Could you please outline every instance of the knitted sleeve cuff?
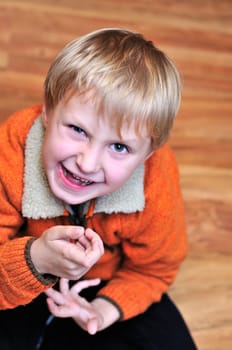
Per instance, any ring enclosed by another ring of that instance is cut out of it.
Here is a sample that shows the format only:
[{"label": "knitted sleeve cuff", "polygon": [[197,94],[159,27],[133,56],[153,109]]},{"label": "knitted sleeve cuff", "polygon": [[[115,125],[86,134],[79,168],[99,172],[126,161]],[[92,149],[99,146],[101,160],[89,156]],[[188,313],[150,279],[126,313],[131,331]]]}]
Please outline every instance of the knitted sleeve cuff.
[{"label": "knitted sleeve cuff", "polygon": [[25,248],[25,257],[27,264],[29,268],[32,273],[39,281],[40,282],[46,286],[46,285],[50,285],[56,283],[58,279],[57,277],[50,274],[40,274],[36,269],[32,261],[30,252],[32,243],[38,238],[32,238],[28,240],[26,245]]}]

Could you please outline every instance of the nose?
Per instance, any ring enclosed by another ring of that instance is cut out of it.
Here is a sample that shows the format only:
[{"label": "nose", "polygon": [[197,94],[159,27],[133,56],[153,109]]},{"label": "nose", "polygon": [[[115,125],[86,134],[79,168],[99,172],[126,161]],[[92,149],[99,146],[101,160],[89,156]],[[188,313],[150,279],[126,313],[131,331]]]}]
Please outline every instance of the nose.
[{"label": "nose", "polygon": [[76,158],[76,162],[81,171],[82,172],[87,174],[94,173],[98,172],[101,168],[101,154],[100,149],[99,149],[88,144],[77,155]]}]

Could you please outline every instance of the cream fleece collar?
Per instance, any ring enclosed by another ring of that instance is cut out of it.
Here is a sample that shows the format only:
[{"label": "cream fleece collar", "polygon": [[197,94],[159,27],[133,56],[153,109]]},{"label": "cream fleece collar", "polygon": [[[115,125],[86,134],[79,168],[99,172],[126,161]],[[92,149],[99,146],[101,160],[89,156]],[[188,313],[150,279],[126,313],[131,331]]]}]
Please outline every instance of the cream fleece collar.
[{"label": "cream fleece collar", "polygon": [[[42,164],[41,157],[41,151],[44,134],[44,128],[42,124],[41,116],[39,116],[34,123],[29,131],[26,142],[25,153],[24,189],[23,191],[22,206],[23,217],[36,219],[43,218],[43,219],[55,217],[63,215],[64,211],[64,203],[54,197],[50,190]],[[121,212],[124,213],[130,213],[143,210],[145,205],[144,192],[144,165],[140,165],[135,171],[127,182],[118,190],[110,194],[97,198],[95,204],[94,213],[104,212],[108,214]],[[86,203],[85,210],[86,211],[89,203]]]}]

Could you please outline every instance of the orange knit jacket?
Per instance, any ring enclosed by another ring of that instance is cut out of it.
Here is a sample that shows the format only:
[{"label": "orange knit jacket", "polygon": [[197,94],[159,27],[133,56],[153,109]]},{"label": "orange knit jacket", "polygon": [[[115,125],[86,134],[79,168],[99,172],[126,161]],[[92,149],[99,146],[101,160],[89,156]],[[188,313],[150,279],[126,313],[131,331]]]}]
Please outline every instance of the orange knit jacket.
[{"label": "orange knit jacket", "polygon": [[[99,292],[99,296],[108,299],[117,306],[124,320],[143,312],[153,303],[160,300],[162,294],[167,291],[170,285],[174,280],[179,267],[186,254],[186,232],[183,205],[179,185],[178,169],[174,155],[170,148],[166,145],[155,152],[144,164],[137,169],[129,181],[120,189],[114,193],[96,199],[93,213],[86,217],[87,221],[87,226],[93,228],[101,237],[105,245],[105,253],[92,269],[87,273],[86,278],[98,277],[109,282]],[[0,309],[12,308],[30,302],[47,288],[55,283],[56,277],[40,275],[34,268],[30,258],[30,245],[32,238],[39,237],[49,226],[70,224],[68,213],[64,208],[64,204],[54,198],[47,184],[40,158],[40,151],[44,133],[40,117],[41,106],[35,106],[13,114],[0,128],[0,141],[1,145],[0,164]],[[88,212],[89,203],[85,203],[85,213]]]}]

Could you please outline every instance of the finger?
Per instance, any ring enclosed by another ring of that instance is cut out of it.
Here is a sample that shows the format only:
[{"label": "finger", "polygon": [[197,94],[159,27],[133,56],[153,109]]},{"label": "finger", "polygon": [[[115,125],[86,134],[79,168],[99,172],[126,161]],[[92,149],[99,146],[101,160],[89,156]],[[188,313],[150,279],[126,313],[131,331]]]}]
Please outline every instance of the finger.
[{"label": "finger", "polygon": [[67,261],[72,262],[73,267],[75,270],[76,266],[74,265],[78,264],[78,267],[80,265],[83,267],[88,267],[88,259],[86,255],[86,251],[77,244],[70,243],[66,242],[60,249],[63,256]]},{"label": "finger", "polygon": [[82,290],[92,286],[95,286],[99,284],[101,280],[98,278],[95,279],[87,280],[80,281],[75,284],[71,289],[72,294],[79,294]]},{"label": "finger", "polygon": [[85,248],[81,242],[79,241],[73,241],[73,242],[76,246],[77,247],[83,251],[85,250]]},{"label": "finger", "polygon": [[102,256],[104,253],[104,248],[103,241],[98,237],[95,238],[94,237],[92,242],[93,248],[91,249],[95,250],[98,250]]},{"label": "finger", "polygon": [[69,308],[64,307],[56,304],[53,300],[54,299],[48,298],[47,301],[48,308],[52,315],[63,318],[66,317],[70,317],[74,316],[71,314],[73,313],[71,309]]},{"label": "finger", "polygon": [[94,319],[89,319],[87,326],[87,330],[89,334],[93,335],[97,333],[96,332],[98,331],[98,323],[96,318],[92,318]]},{"label": "finger", "polygon": [[53,229],[49,229],[49,231],[47,231],[49,235],[50,240],[64,240],[64,239],[69,241],[72,240],[77,240],[83,236],[85,231],[83,227],[79,226],[55,226],[51,228]]},{"label": "finger", "polygon": [[90,318],[91,316],[93,319],[93,315],[89,311],[85,309],[81,309],[77,303],[75,305],[73,304],[70,306],[69,304],[60,306],[55,303],[54,302],[51,298],[48,298],[47,301],[48,308],[52,315],[63,318],[70,317],[74,317],[80,321],[86,323]]},{"label": "finger", "polygon": [[85,266],[90,268],[92,266],[98,261],[103,254],[104,252],[104,248],[100,246],[98,242],[94,242],[91,249],[86,252],[86,264]]},{"label": "finger", "polygon": [[92,245],[92,249],[95,250],[95,249],[100,251],[101,254],[105,253],[104,252],[104,247],[103,242],[98,234],[91,229],[89,228],[88,227],[85,231],[85,234],[87,238],[91,241]]},{"label": "finger", "polygon": [[83,234],[78,240],[77,242],[82,246],[85,250],[91,247],[91,243],[89,239]]},{"label": "finger", "polygon": [[85,236],[90,240],[92,240],[94,235],[96,234],[92,229],[88,228],[86,228],[85,232]]},{"label": "finger", "polygon": [[60,292],[65,295],[69,292],[69,280],[65,278],[60,278],[59,287],[60,285]]},{"label": "finger", "polygon": [[52,295],[52,288],[50,288],[44,291],[45,296],[46,294],[49,298],[50,295]]},{"label": "finger", "polygon": [[65,300],[61,293],[60,292],[53,289],[54,288],[50,288],[48,289],[44,292],[47,296],[49,298],[53,300],[53,302],[59,305],[63,305],[65,304]]},{"label": "finger", "polygon": [[[64,259],[75,264],[81,265],[88,268],[91,266],[92,259],[94,263],[99,257],[99,252],[94,254],[93,253],[93,258],[91,255],[90,260],[87,256],[87,253],[85,249],[80,248],[80,246],[72,243],[73,242],[70,242],[71,236],[74,237],[74,235],[68,235],[67,233],[66,238],[69,237],[70,239],[66,240],[62,239],[58,239],[55,241],[59,243],[60,244],[56,244],[56,249],[57,248]],[[79,232],[77,236],[76,234],[76,239],[80,238],[83,235]],[[75,231],[70,230],[69,233],[70,231],[74,232]],[[69,276],[65,276],[63,277],[67,277]],[[55,236],[58,237],[58,235]]]}]

